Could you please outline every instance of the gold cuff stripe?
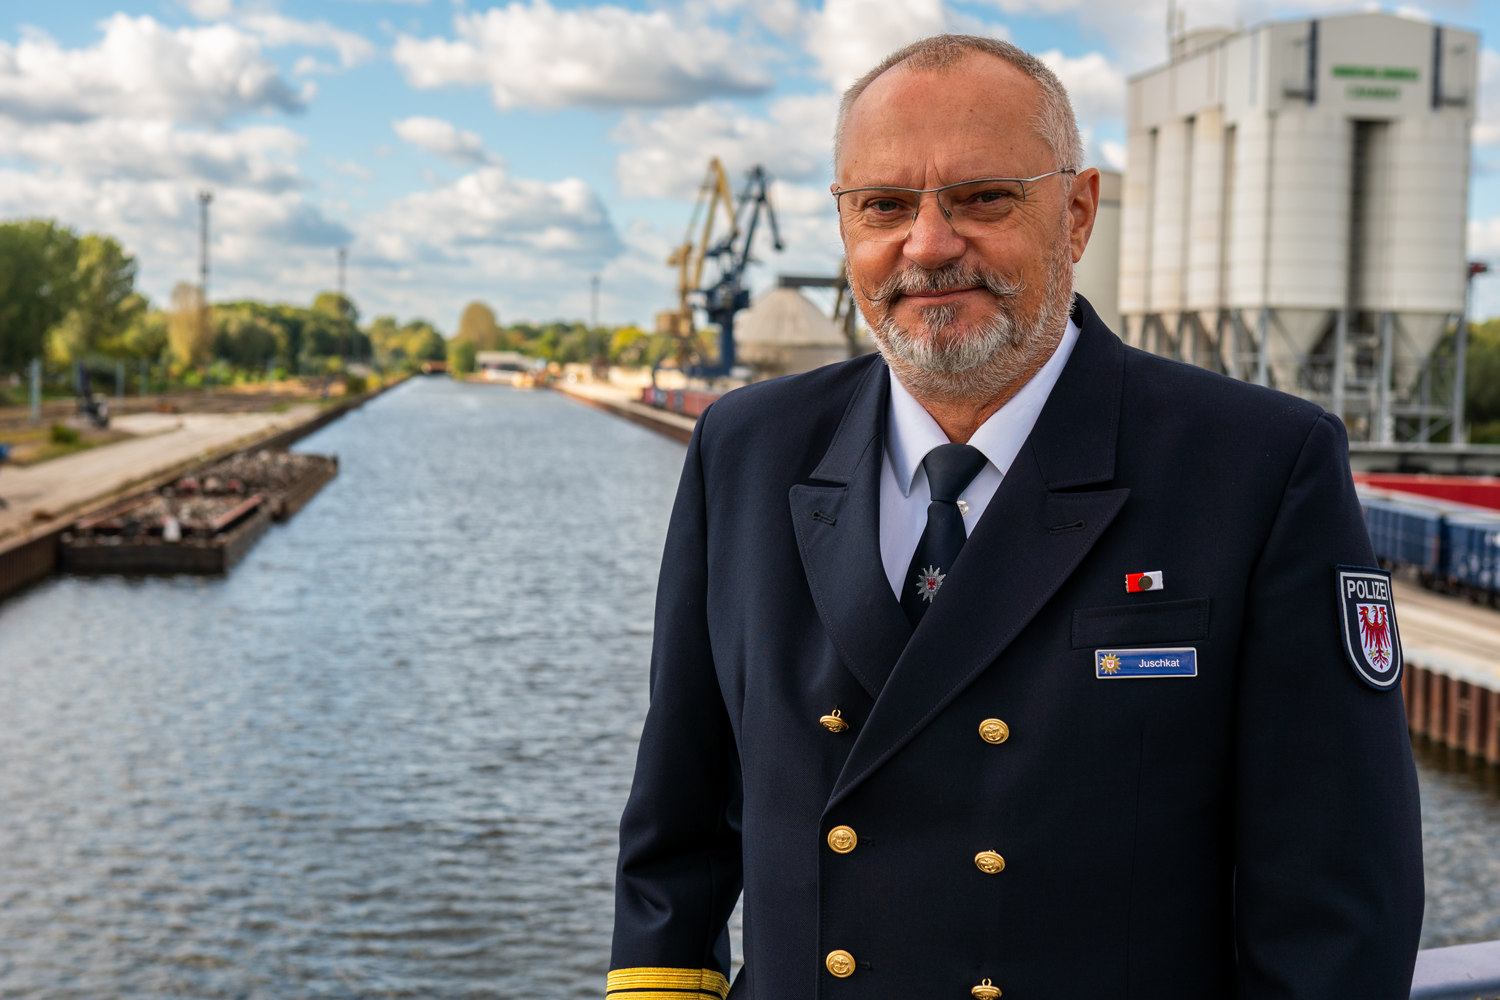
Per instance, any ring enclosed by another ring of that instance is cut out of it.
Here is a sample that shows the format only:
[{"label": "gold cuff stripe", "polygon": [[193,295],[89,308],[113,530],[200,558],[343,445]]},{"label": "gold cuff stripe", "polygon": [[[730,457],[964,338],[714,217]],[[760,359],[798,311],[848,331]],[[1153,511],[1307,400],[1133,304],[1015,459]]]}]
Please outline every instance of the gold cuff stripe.
[{"label": "gold cuff stripe", "polygon": [[646,990],[648,991],[631,991],[611,993],[607,996],[621,1000],[724,1000],[719,994],[711,992],[689,991],[675,991],[667,992]]},{"label": "gold cuff stripe", "polygon": [[[722,1000],[727,996],[730,987],[727,979],[716,971],[705,969],[649,968],[616,969],[607,974],[607,993],[625,990],[694,991],[713,995]],[[644,999],[647,995],[636,993],[632,997]],[[648,1000],[657,1000],[656,996]]]}]

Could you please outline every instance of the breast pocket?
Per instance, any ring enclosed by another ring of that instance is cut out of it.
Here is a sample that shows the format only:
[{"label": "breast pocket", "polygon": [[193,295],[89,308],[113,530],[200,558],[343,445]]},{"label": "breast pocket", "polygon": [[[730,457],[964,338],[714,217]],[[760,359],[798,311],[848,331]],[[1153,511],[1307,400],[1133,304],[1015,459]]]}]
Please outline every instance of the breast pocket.
[{"label": "breast pocket", "polygon": [[1210,599],[1201,598],[1147,604],[1136,604],[1077,609],[1073,614],[1071,644],[1074,649],[1106,646],[1125,646],[1195,641],[1209,638]]}]

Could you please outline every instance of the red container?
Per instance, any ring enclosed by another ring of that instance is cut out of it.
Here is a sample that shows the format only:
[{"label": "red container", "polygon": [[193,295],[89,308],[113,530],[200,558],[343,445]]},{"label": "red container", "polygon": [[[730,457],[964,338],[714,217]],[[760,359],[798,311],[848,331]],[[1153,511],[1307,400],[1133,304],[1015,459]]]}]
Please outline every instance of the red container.
[{"label": "red container", "polygon": [[1500,510],[1500,477],[1486,476],[1451,476],[1424,474],[1375,473],[1354,473],[1353,478],[1356,483],[1376,488],[1426,496],[1438,499]]}]

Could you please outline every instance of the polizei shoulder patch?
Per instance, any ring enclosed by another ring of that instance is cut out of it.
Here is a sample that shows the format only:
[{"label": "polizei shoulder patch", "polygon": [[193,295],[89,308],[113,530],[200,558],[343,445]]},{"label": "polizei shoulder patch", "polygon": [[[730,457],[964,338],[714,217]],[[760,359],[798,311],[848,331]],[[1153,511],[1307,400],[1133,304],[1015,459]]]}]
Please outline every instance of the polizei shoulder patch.
[{"label": "polizei shoulder patch", "polygon": [[1403,660],[1396,620],[1390,574],[1380,569],[1340,566],[1337,570],[1338,600],[1344,649],[1353,667],[1362,680],[1378,690],[1389,690],[1399,686]]}]

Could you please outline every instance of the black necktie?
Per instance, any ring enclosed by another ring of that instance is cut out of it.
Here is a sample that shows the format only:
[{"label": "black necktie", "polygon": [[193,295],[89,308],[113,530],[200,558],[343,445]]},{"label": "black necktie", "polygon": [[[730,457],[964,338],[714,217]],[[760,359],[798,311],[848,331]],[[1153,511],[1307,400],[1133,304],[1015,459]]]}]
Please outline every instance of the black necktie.
[{"label": "black necktie", "polygon": [[972,446],[951,443],[932,449],[923,460],[931,492],[927,524],[910,563],[900,602],[914,629],[935,598],[967,538],[962,515],[957,505],[958,498],[988,462],[984,454]]}]

